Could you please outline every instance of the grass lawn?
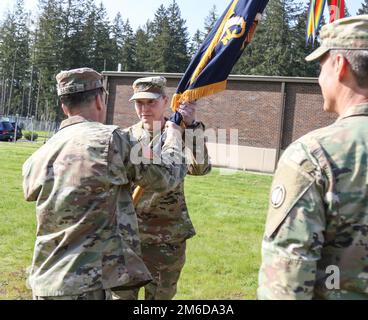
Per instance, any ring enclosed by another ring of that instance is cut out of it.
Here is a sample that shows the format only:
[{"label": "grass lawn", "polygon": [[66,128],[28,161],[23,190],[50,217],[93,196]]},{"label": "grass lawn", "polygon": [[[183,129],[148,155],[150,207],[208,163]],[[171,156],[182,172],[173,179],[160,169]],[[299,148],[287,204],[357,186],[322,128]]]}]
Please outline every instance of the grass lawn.
[{"label": "grass lawn", "polygon": [[[241,172],[225,174],[215,168],[212,173],[204,177],[186,177],[186,194],[189,210],[197,232],[196,236],[188,241],[187,260],[178,287],[177,299],[254,299],[257,285],[257,278],[260,261],[260,247],[267,207],[268,195],[272,177]],[[21,170],[24,160],[39,147],[39,143],[0,143],[0,183],[2,187],[0,197],[0,299],[31,299],[31,292],[26,286],[26,269],[31,263],[36,227],[34,203],[27,203],[23,200]]]}]

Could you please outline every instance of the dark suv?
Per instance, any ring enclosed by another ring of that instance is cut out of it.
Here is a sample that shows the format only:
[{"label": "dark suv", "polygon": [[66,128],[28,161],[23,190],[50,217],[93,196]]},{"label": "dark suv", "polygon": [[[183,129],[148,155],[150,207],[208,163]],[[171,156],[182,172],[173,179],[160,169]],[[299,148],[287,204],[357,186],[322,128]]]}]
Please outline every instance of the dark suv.
[{"label": "dark suv", "polygon": [[[0,119],[0,141],[11,141],[14,139],[15,131],[16,122],[11,122],[8,120]],[[16,140],[22,138],[22,131],[20,126],[18,124],[17,129]]]},{"label": "dark suv", "polygon": [[[22,138],[22,126],[19,125],[19,124],[17,125],[16,140],[17,140],[21,138]],[[16,123],[17,122],[11,122],[12,125],[14,129],[14,133],[15,133]]]},{"label": "dark suv", "polygon": [[0,141],[10,141],[13,139],[14,135],[14,128],[10,121],[0,121]]}]

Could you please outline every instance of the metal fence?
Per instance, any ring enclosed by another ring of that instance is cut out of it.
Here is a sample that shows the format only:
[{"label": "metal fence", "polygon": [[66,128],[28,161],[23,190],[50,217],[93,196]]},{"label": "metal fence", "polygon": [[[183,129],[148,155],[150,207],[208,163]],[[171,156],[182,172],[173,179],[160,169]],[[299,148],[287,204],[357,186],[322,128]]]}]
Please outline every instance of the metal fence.
[{"label": "metal fence", "polygon": [[15,115],[10,115],[2,118],[0,115],[0,120],[7,120],[16,123],[18,127],[22,130],[23,134],[23,139],[25,139],[25,133],[30,131],[31,141],[33,141],[34,136],[37,131],[38,140],[43,139],[46,141],[48,139],[59,129],[60,123],[56,122],[41,120],[35,120],[34,117],[22,117]]}]

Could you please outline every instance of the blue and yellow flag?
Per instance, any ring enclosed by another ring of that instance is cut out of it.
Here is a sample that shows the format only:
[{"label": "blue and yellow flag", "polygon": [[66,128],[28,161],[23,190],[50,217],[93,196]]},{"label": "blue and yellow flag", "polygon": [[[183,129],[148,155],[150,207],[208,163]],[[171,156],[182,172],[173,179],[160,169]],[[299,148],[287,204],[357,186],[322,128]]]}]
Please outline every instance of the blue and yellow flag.
[{"label": "blue and yellow flag", "polygon": [[194,56],[181,80],[174,96],[173,97],[171,106],[173,111],[176,111],[181,102],[189,102],[225,90],[228,76],[247,45],[252,39],[259,19],[265,8],[269,0],[233,0],[229,5],[207,37],[199,50]]}]

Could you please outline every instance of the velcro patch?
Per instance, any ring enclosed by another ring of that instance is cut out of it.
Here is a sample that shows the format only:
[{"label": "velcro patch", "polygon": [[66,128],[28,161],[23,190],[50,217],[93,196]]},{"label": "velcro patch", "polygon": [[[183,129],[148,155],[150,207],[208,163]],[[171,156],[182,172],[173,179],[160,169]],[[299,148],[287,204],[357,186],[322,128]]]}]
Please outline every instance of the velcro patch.
[{"label": "velcro patch", "polygon": [[273,183],[271,191],[270,202],[266,224],[265,236],[271,237],[285,219],[297,202],[311,186],[315,180],[311,175],[307,173],[299,166],[293,163],[282,163],[277,170],[273,180]]}]

